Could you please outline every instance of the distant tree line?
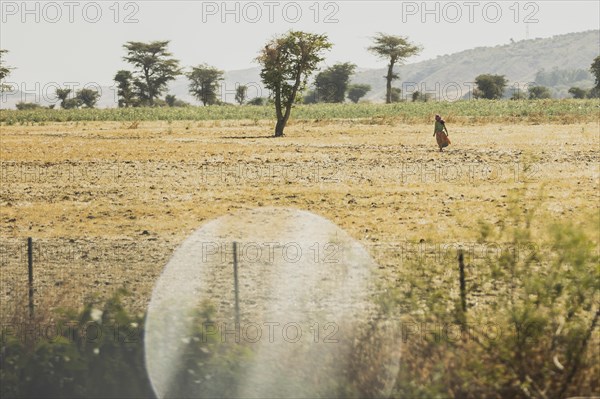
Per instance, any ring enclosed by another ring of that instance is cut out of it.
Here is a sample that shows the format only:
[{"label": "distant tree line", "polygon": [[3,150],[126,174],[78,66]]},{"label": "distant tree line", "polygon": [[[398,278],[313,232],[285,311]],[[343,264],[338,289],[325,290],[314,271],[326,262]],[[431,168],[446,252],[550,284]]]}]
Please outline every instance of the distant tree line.
[{"label": "distant tree line", "polygon": [[556,68],[549,71],[543,69],[537,72],[534,80],[537,83],[544,86],[569,85],[578,82],[590,79],[590,72],[584,69],[566,70]]},{"label": "distant tree line", "polygon": [[[357,102],[372,89],[369,85],[360,84],[350,85],[350,78],[357,66],[351,63],[338,63],[317,74],[314,84],[315,89],[305,94],[309,76],[317,70],[319,63],[323,61],[323,51],[333,47],[326,35],[319,35],[298,31],[291,31],[270,41],[264,46],[256,60],[262,66],[260,75],[264,85],[271,92],[270,99],[257,98],[247,101],[247,85],[236,86],[235,100],[238,104],[263,105],[268,102],[272,102],[275,108],[276,117],[275,136],[281,136],[289,118],[293,104],[303,98],[305,103],[316,102],[326,102],[337,103],[344,102],[347,96],[352,102]],[[132,66],[132,70],[119,70],[114,77],[118,91],[118,107],[160,106],[160,98],[167,89],[167,84],[180,75],[185,75],[189,81],[188,92],[205,106],[224,104],[219,100],[218,90],[223,79],[224,71],[204,63],[191,68],[190,72],[184,72],[167,48],[170,41],[155,41],[150,43],[128,42],[123,46],[127,54],[122,58]],[[382,58],[388,60],[388,73],[385,77],[386,81],[386,102],[391,103],[400,100],[400,89],[392,87],[392,82],[400,77],[392,71],[394,66],[403,62],[407,58],[418,53],[422,48],[410,43],[407,38],[379,33],[374,39],[374,46],[367,49]],[[165,105],[178,106],[177,100],[170,94],[165,97]]]},{"label": "distant tree line", "polygon": [[[356,103],[371,90],[371,85],[349,83],[357,65],[348,62],[335,64],[318,73],[314,80],[314,88],[306,91],[308,79],[318,68],[319,63],[323,61],[323,51],[330,49],[332,45],[326,36],[297,31],[290,31],[269,41],[263,48],[255,60],[261,67],[260,76],[266,88],[270,90],[270,98],[247,99],[247,85],[236,86],[235,100],[238,104],[260,105],[273,104],[277,120],[274,134],[280,137],[289,118],[293,104],[300,100],[306,103],[326,102],[339,103],[349,100]],[[155,41],[148,43],[130,41],[123,45],[126,55],[122,58],[132,66],[132,70],[119,70],[114,77],[117,87],[118,107],[161,106],[177,107],[190,105],[170,94],[161,99],[168,87],[168,83],[181,75],[185,75],[189,81],[188,92],[205,106],[224,104],[217,93],[225,72],[205,63],[193,67],[185,73],[180,64],[167,49],[169,41]],[[407,58],[419,54],[422,48],[409,42],[406,37],[378,33],[373,39],[373,44],[368,50],[387,62],[385,103],[403,101],[400,88],[392,86],[399,77],[394,71],[394,67],[403,63]],[[583,70],[569,71],[555,70],[548,72],[543,70],[538,72],[536,85],[528,87],[527,93],[516,91],[510,99],[538,99],[551,98],[552,92],[543,83],[580,81],[590,76]],[[475,99],[502,99],[508,82],[504,75],[482,74],[475,78],[476,88],[471,92]],[[74,93],[69,88],[60,88],[55,91],[62,108],[94,108],[100,94],[94,89],[82,89]],[[595,86],[590,89],[571,87],[568,92],[575,98],[600,97],[600,55],[594,59],[590,70],[595,79]],[[3,58],[7,51],[0,49],[0,90],[5,91],[11,89],[3,82],[12,69],[5,65]],[[430,94],[417,92],[412,93],[412,101],[429,101]],[[40,106],[36,104],[18,103],[17,109],[31,109]]]},{"label": "distant tree line", "polygon": [[[569,71],[563,70],[555,70],[547,72],[543,70],[536,73],[536,85],[530,85],[527,89],[527,93],[516,89],[510,98],[514,100],[529,99],[533,100],[538,99],[547,99],[552,98],[552,91],[543,84],[555,84],[559,82],[574,82],[583,80],[589,77],[588,71],[582,70]],[[503,98],[508,81],[504,75],[482,74],[475,78],[476,87],[471,93],[475,99],[499,99]],[[577,87],[571,87],[568,91],[573,97],[578,99],[589,98],[596,98],[600,97],[600,56],[596,56],[590,68],[590,72],[595,79],[595,87],[588,89],[584,89]]]},{"label": "distant tree line", "polygon": [[304,104],[312,104],[321,102],[326,103],[341,103],[345,101],[347,96],[350,101],[356,103],[371,90],[371,86],[366,84],[350,84],[350,78],[354,73],[357,65],[350,63],[339,63],[327,68],[316,75],[314,82],[314,89],[307,91],[303,98]]}]

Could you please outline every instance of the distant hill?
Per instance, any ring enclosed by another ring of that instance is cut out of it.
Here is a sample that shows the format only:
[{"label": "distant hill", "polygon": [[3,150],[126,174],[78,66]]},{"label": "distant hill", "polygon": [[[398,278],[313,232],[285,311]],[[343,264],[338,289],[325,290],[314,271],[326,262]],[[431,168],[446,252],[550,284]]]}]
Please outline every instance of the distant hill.
[{"label": "distant hill", "polygon": [[[480,47],[416,63],[405,65],[395,68],[401,79],[393,84],[403,89],[404,96],[409,97],[411,92],[415,90],[429,92],[437,98],[452,100],[462,97],[468,97],[475,77],[480,74],[487,73],[505,75],[509,82],[509,88],[518,85],[522,89],[528,82],[534,82],[551,88],[554,97],[560,98],[569,97],[567,90],[573,86],[588,88],[593,86],[594,80],[589,71],[593,59],[600,54],[600,29],[582,32],[565,34],[546,38],[530,39],[492,47]],[[260,96],[265,97],[269,94],[262,85],[259,75],[260,69],[256,67],[242,70],[226,71],[220,97],[225,102],[234,102],[236,85],[243,84],[249,87],[249,98]],[[382,68],[374,69],[358,68],[352,79],[352,83],[364,83],[372,85],[372,91],[367,94],[365,100],[376,102],[383,102],[385,90],[385,81],[383,77],[386,73],[385,62],[382,61]],[[169,92],[179,99],[195,104],[199,103],[188,94],[188,82],[186,78],[180,77],[172,83]],[[103,87],[99,107],[116,107],[114,89]],[[1,108],[13,108],[22,97],[20,93],[3,93]]]},{"label": "distant hill", "polygon": [[[541,71],[563,71],[562,75],[573,75],[577,78],[586,77],[577,81],[555,82],[551,86],[555,97],[569,97],[567,91],[569,87],[576,86],[588,88],[593,86],[594,81],[589,71],[593,59],[600,54],[600,30],[560,35],[549,38],[524,40],[494,47],[481,47],[448,55],[440,56],[434,59],[406,65],[396,68],[401,78],[394,84],[405,89],[412,89],[411,83],[415,83],[419,88],[423,87],[435,94],[438,83],[443,97],[453,98],[452,90],[456,83],[460,88],[463,96],[468,95],[469,82],[474,82],[474,78],[480,74],[487,73],[505,75],[511,85],[518,83],[522,86],[526,83],[536,81],[536,75]],[[385,94],[385,82],[383,78],[386,72],[385,68],[375,70],[371,69],[361,70],[355,75],[353,81],[357,83],[368,83],[374,88],[369,94],[368,99],[375,101],[383,98]],[[580,73],[566,73],[567,71]]]}]

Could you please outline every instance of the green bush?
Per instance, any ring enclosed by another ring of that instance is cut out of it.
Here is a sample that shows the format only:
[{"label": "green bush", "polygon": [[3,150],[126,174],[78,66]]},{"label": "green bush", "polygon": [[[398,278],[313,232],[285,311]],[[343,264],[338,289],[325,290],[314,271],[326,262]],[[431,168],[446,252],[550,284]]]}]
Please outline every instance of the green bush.
[{"label": "green bush", "polygon": [[[564,398],[574,396],[591,396],[600,394],[600,384],[596,378],[600,371],[600,357],[597,350],[599,325],[598,301],[600,268],[597,244],[584,233],[582,227],[567,223],[552,224],[545,230],[535,230],[539,220],[521,201],[514,200],[506,218],[497,225],[481,224],[480,243],[504,243],[506,251],[489,251],[478,266],[466,264],[468,309],[463,312],[458,300],[459,279],[456,258],[445,264],[422,262],[408,269],[418,268],[424,272],[407,276],[408,281],[386,301],[403,308],[408,323],[419,326],[429,326],[425,333],[404,336],[401,366],[394,395],[400,397],[519,398]],[[447,277],[440,285],[432,283],[445,269]],[[438,329],[431,326],[447,326]]]},{"label": "green bush", "polygon": [[143,318],[129,315],[122,307],[120,297],[124,292],[119,291],[100,308],[98,302],[91,302],[81,312],[61,311],[53,317],[51,324],[37,325],[33,322],[3,327],[0,366],[0,397],[5,398],[148,398],[154,396],[146,374],[143,355]]}]

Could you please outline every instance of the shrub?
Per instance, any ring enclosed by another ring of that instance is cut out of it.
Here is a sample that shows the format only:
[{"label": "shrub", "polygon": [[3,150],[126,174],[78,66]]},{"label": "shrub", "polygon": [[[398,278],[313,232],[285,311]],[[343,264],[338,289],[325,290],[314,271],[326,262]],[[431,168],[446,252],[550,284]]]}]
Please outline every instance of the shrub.
[{"label": "shrub", "polygon": [[407,317],[404,321],[427,331],[403,336],[403,356],[394,395],[401,397],[522,398],[537,398],[599,395],[600,385],[595,377],[600,373],[600,359],[596,348],[598,329],[599,258],[593,241],[578,227],[569,223],[552,225],[544,232],[535,232],[534,211],[525,209],[515,200],[507,218],[498,226],[481,223],[480,242],[506,243],[507,251],[488,251],[481,266],[466,265],[468,309],[463,313],[458,298],[458,268],[454,267],[442,284],[432,283],[440,272],[440,265],[422,262],[410,269],[423,269],[423,274],[413,276],[390,300],[394,306],[401,306]]},{"label": "shrub", "polygon": [[46,320],[53,320],[52,324],[39,324],[35,321],[9,326],[4,326],[1,345],[0,376],[1,397],[60,398],[100,397],[105,398],[152,397],[153,393],[146,376],[143,355],[143,317],[130,316],[123,308],[120,299],[124,292],[120,290],[102,306],[93,300],[79,313],[64,309]]}]

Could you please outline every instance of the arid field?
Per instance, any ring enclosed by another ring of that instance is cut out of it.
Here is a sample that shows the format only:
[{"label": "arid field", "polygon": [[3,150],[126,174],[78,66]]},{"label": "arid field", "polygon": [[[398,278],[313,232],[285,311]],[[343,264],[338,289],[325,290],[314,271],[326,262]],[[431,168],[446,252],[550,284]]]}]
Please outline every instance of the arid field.
[{"label": "arid field", "polygon": [[2,126],[2,176],[1,203],[2,264],[1,285],[3,317],[22,305],[27,291],[27,237],[33,237],[35,301],[38,307],[81,306],[87,294],[105,296],[122,286],[132,292],[136,310],[144,310],[155,280],[177,245],[204,222],[236,210],[267,206],[289,207],[307,210],[330,219],[367,247],[381,266],[393,275],[405,272],[405,261],[418,242],[425,252],[441,252],[440,247],[461,243],[471,245],[474,264],[488,243],[477,243],[480,221],[498,225],[506,216],[509,199],[516,196],[525,207],[540,198],[540,220],[547,222],[561,220],[576,223],[597,236],[599,189],[598,123],[562,124],[482,124],[472,125],[448,123],[452,145],[442,153],[438,153],[431,126],[357,120],[327,121],[297,121],[289,126],[283,139],[271,138],[271,121],[236,121],[78,122],[12,126]]}]

